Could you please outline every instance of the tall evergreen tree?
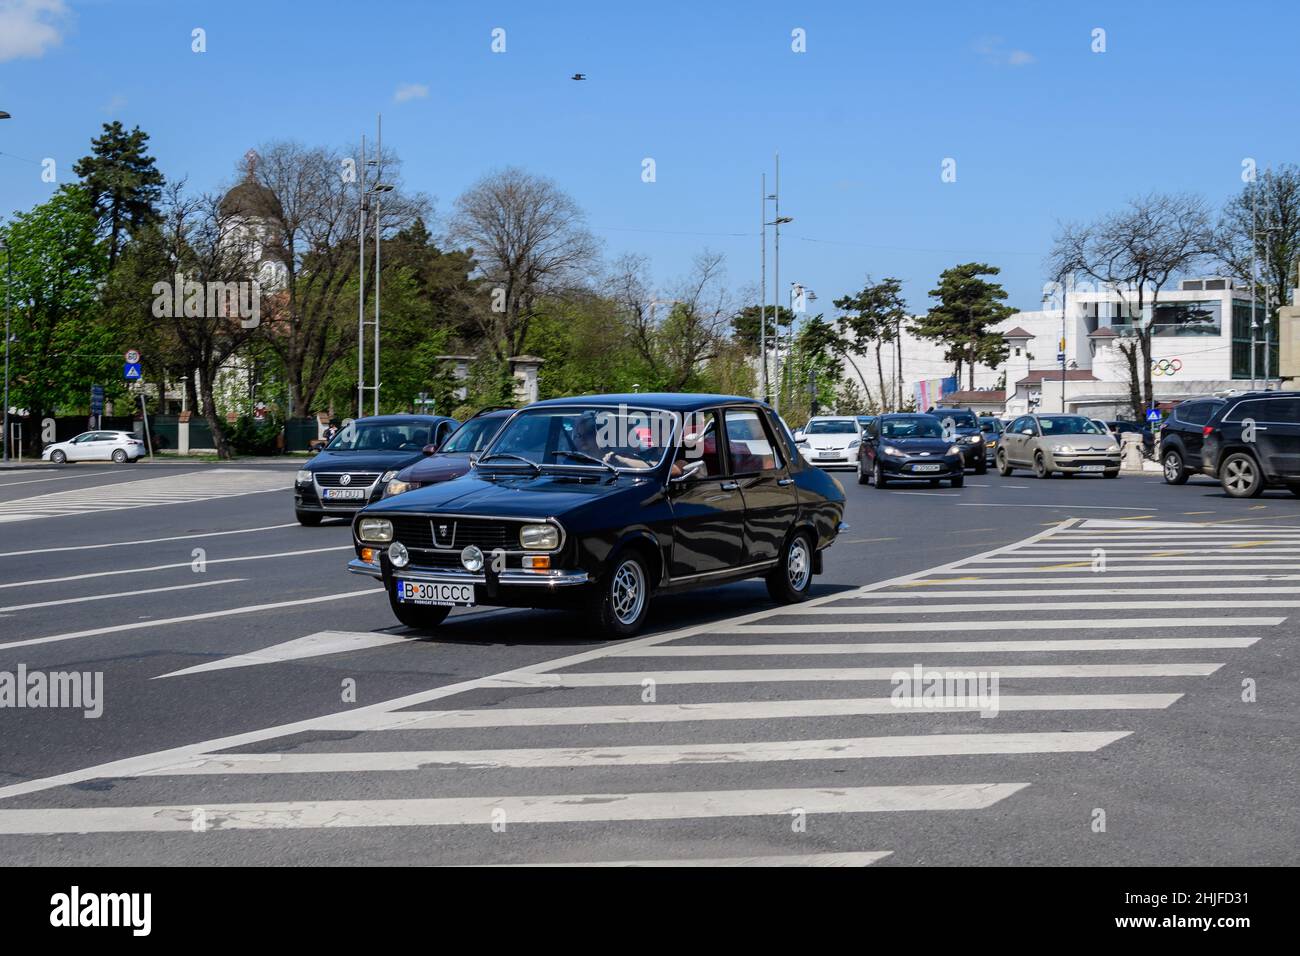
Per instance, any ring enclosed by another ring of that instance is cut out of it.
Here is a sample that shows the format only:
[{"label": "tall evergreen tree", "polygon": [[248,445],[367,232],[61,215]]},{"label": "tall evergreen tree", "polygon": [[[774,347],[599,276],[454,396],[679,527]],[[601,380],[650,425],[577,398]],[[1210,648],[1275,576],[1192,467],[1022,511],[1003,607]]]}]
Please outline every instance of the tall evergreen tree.
[{"label": "tall evergreen tree", "polygon": [[968,368],[969,388],[974,388],[974,371],[977,364],[996,366],[1006,359],[1007,347],[1001,335],[992,328],[1015,312],[1004,304],[1007,294],[1000,284],[987,281],[982,277],[999,275],[1001,269],[984,263],[965,263],[950,268],[941,273],[939,286],[928,294],[939,301],[925,316],[919,318],[913,330],[918,335],[948,346],[947,359],[955,363],[955,373],[959,384],[963,367]]},{"label": "tall evergreen tree", "polygon": [[119,121],[104,124],[104,134],[92,140],[92,153],[79,160],[72,168],[89,194],[106,242],[110,269],[116,262],[127,236],[141,226],[159,222],[157,206],[165,180],[161,172],[154,168],[155,159],[147,153],[149,136],[137,126],[128,132]]}]

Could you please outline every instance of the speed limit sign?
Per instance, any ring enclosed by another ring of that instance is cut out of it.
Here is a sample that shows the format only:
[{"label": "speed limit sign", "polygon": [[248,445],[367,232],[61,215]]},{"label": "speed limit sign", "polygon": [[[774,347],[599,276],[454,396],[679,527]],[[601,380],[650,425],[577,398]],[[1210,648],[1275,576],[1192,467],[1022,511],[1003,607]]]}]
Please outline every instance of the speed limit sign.
[{"label": "speed limit sign", "polygon": [[124,361],[128,364],[137,364],[140,360],[140,353],[136,350],[132,349],[125,352],[124,357]]}]

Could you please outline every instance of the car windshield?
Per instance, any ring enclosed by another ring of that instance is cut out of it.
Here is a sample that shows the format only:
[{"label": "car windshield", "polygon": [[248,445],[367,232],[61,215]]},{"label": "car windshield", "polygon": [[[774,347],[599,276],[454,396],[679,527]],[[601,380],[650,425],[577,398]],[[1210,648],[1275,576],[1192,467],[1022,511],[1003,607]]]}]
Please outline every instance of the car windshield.
[{"label": "car windshield", "polygon": [[943,426],[938,420],[932,417],[919,418],[887,419],[881,422],[881,435],[890,438],[943,438]]},{"label": "car windshield", "polygon": [[1049,418],[1045,417],[1039,419],[1043,435],[1082,434],[1105,434],[1105,432],[1089,419],[1081,416],[1061,416]]},{"label": "car windshield", "polygon": [[486,447],[502,424],[503,419],[499,417],[483,417],[472,419],[464,424],[438,449],[438,453],[479,453]]},{"label": "car windshield", "polygon": [[814,419],[809,422],[804,430],[806,434],[857,434],[858,426],[855,420],[818,420]]},{"label": "car windshield", "polygon": [[432,427],[429,423],[415,422],[376,422],[354,421],[344,426],[325,449],[332,452],[361,451],[420,451],[430,440]]},{"label": "car windshield", "polygon": [[977,420],[973,413],[964,410],[956,409],[935,409],[932,413],[941,420],[946,420],[951,419],[957,427],[977,427]]},{"label": "car windshield", "polygon": [[980,427],[983,432],[990,433],[1000,433],[1003,429],[1000,421],[996,419],[980,419]]},{"label": "car windshield", "polygon": [[660,410],[636,409],[623,406],[592,406],[566,405],[528,409],[513,417],[490,444],[478,464],[508,467],[521,459],[542,467],[587,468],[613,468],[630,471],[647,471],[660,464],[676,433],[674,414]]}]

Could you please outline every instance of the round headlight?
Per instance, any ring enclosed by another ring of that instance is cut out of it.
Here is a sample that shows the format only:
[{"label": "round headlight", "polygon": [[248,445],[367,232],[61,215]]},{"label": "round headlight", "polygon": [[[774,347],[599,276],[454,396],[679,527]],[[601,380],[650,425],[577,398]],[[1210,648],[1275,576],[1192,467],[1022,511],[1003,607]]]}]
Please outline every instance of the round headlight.
[{"label": "round headlight", "polygon": [[1063,444],[1055,444],[1053,447],[1053,452],[1057,454],[1069,454],[1073,453],[1073,449],[1071,446]]},{"label": "round headlight", "polygon": [[408,549],[400,542],[394,542],[389,546],[388,551],[389,560],[394,568],[404,568],[410,562],[410,557]]},{"label": "round headlight", "polygon": [[982,435],[977,434],[970,437],[969,441],[972,443],[982,443],[983,439]]},{"label": "round headlight", "polygon": [[381,543],[391,542],[393,538],[393,526],[390,520],[379,518],[362,518],[358,525],[357,533],[360,540],[368,542]]},{"label": "round headlight", "polygon": [[306,484],[311,482],[312,478],[312,473],[308,470],[299,470],[296,475],[296,483],[301,484]]},{"label": "round headlight", "polygon": [[472,544],[465,547],[461,553],[461,562],[465,569],[471,572],[481,571],[484,566],[484,555],[481,549],[477,546]]},{"label": "round headlight", "polygon": [[523,525],[520,530],[519,540],[523,548],[529,550],[555,550],[559,545],[559,530],[555,526],[548,524]]}]

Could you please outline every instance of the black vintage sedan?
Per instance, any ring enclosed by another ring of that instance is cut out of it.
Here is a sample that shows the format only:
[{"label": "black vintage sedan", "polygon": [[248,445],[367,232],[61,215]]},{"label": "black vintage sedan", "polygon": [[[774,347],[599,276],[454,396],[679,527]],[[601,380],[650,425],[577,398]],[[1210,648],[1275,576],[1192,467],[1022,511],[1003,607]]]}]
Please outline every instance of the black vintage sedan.
[{"label": "black vintage sedan", "polygon": [[763,576],[773,600],[802,602],[841,526],[845,494],[835,479],[802,461],[789,430],[767,405],[752,399],[714,395],[627,394],[558,399],[536,403],[514,413],[465,476],[397,495],[361,510],[352,523],[356,554],[348,570],[383,580],[394,615],[407,626],[424,629],[439,626],[453,607],[476,605],[580,609],[599,634],[623,637],[642,627],[653,595]]},{"label": "black vintage sedan", "polygon": [[351,517],[367,503],[381,499],[386,485],[404,467],[431,453],[455,431],[459,423],[453,418],[428,415],[386,415],[358,419],[346,424],[322,451],[296,473],[294,489],[295,514],[300,524],[318,526],[324,517]]}]

